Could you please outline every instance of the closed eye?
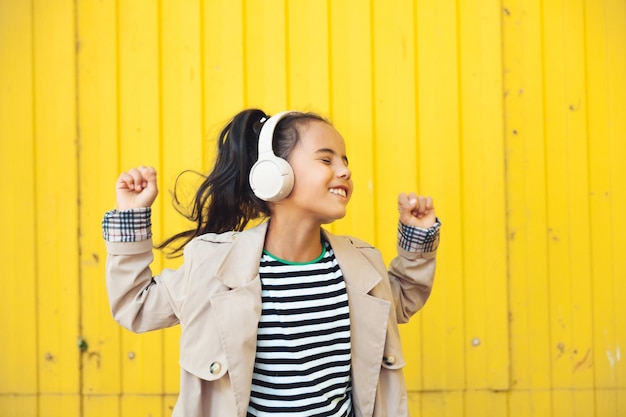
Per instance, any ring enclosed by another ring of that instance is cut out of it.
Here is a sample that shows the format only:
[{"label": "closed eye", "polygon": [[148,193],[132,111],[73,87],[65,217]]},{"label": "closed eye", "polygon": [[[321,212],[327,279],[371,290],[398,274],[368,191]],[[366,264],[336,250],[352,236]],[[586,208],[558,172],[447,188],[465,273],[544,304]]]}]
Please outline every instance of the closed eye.
[{"label": "closed eye", "polygon": [[[316,153],[324,153],[332,155],[333,156],[331,157],[329,156],[325,156],[319,159],[323,162],[328,164],[332,163],[332,158],[333,157],[338,154],[333,150],[328,148],[324,148],[316,151]],[[348,160],[347,156],[343,155],[342,154],[341,158],[345,166],[348,166]]]}]

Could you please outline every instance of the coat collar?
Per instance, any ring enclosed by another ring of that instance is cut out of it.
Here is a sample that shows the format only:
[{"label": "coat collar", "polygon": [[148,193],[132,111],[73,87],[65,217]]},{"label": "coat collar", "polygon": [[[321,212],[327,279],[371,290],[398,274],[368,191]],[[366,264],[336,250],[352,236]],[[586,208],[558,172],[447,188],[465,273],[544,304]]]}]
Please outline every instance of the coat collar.
[{"label": "coat collar", "polygon": [[231,288],[238,288],[245,285],[258,276],[260,258],[263,249],[268,222],[264,222],[259,225],[241,232],[234,232],[232,235],[232,241],[231,246],[216,271],[217,278],[225,285]]},{"label": "coat collar", "polygon": [[368,293],[380,282],[382,278],[380,274],[364,256],[359,250],[356,250],[355,244],[345,236],[339,236],[322,229],[323,235],[329,242],[334,252],[343,274],[346,285],[350,286],[356,291],[364,294]]},{"label": "coat collar", "polygon": [[[259,261],[264,245],[268,222],[264,222],[256,226],[239,233],[233,233],[231,247],[223,259],[221,264],[217,269],[217,277],[225,285],[231,288],[238,288],[245,285],[258,276]],[[368,293],[381,281],[380,271],[376,270],[366,258],[356,249],[355,244],[349,238],[333,234],[322,228],[322,235],[330,242],[347,284],[359,293]],[[233,271],[240,271],[234,274]]]}]

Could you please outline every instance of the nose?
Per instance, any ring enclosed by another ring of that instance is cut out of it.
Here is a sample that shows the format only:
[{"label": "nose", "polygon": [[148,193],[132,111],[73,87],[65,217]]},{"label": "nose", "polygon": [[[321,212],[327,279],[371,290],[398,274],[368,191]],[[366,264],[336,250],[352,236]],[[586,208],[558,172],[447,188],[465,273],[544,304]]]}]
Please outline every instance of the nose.
[{"label": "nose", "polygon": [[351,177],[351,170],[347,167],[349,166],[342,165],[341,166],[337,171],[337,176],[341,178],[350,179]]}]

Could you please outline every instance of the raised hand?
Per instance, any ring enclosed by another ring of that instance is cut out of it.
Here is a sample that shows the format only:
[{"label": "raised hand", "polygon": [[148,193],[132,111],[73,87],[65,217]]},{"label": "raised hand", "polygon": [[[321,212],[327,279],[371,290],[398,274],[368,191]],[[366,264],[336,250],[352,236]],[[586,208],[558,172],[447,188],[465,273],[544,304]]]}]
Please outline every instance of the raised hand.
[{"label": "raised hand", "polygon": [[127,172],[121,173],[116,183],[116,188],[117,208],[121,211],[134,208],[149,207],[152,205],[156,198],[158,191],[156,180],[156,170],[152,167],[139,166],[141,167],[131,169]]},{"label": "raised hand", "polygon": [[432,198],[429,196],[418,196],[414,193],[404,194],[406,193],[401,193],[398,197],[398,209],[400,216],[400,221],[405,225],[414,227],[429,228],[435,224],[436,220],[435,211]]}]

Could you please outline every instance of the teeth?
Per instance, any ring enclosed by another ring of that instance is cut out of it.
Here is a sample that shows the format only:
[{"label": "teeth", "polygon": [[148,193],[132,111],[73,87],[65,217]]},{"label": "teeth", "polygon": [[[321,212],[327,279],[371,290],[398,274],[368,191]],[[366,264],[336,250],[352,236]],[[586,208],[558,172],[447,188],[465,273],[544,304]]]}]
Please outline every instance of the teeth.
[{"label": "teeth", "polygon": [[331,193],[339,195],[343,197],[346,197],[346,192],[344,189],[334,188],[335,189],[330,189],[330,191]]}]

